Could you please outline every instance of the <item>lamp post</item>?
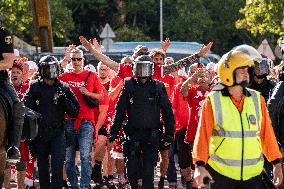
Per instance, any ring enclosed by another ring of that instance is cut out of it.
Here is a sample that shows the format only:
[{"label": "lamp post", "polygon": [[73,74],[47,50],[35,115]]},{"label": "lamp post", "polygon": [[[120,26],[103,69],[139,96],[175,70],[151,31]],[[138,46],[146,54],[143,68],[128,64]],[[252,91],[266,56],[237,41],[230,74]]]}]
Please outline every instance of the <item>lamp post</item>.
[{"label": "lamp post", "polygon": [[160,0],[160,41],[163,41],[163,2],[164,1]]}]

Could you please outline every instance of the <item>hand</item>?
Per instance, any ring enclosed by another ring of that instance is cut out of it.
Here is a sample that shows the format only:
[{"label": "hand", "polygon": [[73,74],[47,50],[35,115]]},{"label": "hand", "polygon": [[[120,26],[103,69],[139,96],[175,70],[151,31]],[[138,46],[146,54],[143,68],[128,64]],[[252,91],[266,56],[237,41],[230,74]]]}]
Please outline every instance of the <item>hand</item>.
[{"label": "hand", "polygon": [[[101,53],[102,52],[102,48],[103,48],[102,44],[98,42],[96,38],[93,38],[92,43],[93,47],[99,52]],[[92,41],[90,40],[89,40],[90,42]]]},{"label": "hand", "polygon": [[89,91],[84,87],[80,87],[79,90],[82,94],[89,96]]},{"label": "hand", "polygon": [[80,36],[79,39],[82,45],[89,51],[92,49],[93,49],[92,43],[85,38],[84,36]]},{"label": "hand", "polygon": [[198,53],[197,53],[199,57],[203,57],[204,55],[208,53],[208,52],[211,48],[213,44],[213,42],[209,42],[207,45],[202,47]]},{"label": "hand", "polygon": [[69,46],[69,47],[64,49],[65,55],[64,59],[63,60],[70,62],[71,60],[70,55],[72,50],[76,49],[76,45],[72,44],[70,45]]},{"label": "hand", "polygon": [[168,38],[166,38],[164,42],[163,40],[161,43],[161,46],[162,50],[166,53],[168,48],[170,45],[170,39]]},{"label": "hand", "polygon": [[273,178],[273,182],[276,187],[280,185],[282,183],[283,179],[282,164],[283,163],[278,163],[275,165],[273,165],[273,173],[274,177]]},{"label": "hand", "polygon": [[206,167],[201,166],[197,166],[195,169],[194,174],[194,179],[196,182],[198,187],[205,187],[205,186],[204,182],[203,184],[204,178],[208,177],[209,179],[213,180],[212,176],[209,173],[205,168]]}]

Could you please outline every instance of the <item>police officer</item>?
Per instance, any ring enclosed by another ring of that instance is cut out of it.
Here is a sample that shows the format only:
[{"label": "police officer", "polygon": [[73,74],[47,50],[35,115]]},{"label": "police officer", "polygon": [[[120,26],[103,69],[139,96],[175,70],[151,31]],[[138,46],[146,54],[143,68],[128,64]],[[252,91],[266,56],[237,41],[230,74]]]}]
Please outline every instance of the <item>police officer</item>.
[{"label": "police officer", "polygon": [[[39,175],[40,188],[45,189],[51,188],[56,189],[62,188],[63,172],[63,167],[65,155],[65,150],[64,119],[64,115],[66,112],[68,116],[73,117],[77,116],[79,108],[79,104],[75,96],[67,84],[62,82],[57,79],[59,75],[59,67],[58,60],[52,56],[48,55],[41,58],[39,62],[39,69],[40,79],[32,82],[25,98],[25,105],[35,111],[40,113],[42,117],[39,123],[39,128],[38,135],[32,143],[32,150],[38,161]],[[49,154],[51,157],[51,169],[52,175],[51,182],[50,184],[49,161]]]},{"label": "police officer", "polygon": [[267,58],[262,58],[261,62],[255,62],[255,66],[253,74],[253,79],[251,85],[250,84],[249,88],[259,91],[263,97],[264,97],[266,102],[267,102],[272,93],[274,86],[275,88],[276,83],[272,81],[267,79],[267,77],[269,74],[270,69],[269,65],[269,61],[271,61]]},{"label": "police officer", "polygon": [[8,30],[0,26],[0,88],[3,89],[3,93],[6,92],[12,101],[12,107],[13,111],[12,116],[12,124],[9,124],[8,129],[8,140],[7,161],[15,163],[20,160],[20,156],[19,147],[22,130],[23,126],[24,118],[24,104],[20,101],[14,88],[11,84],[8,75],[7,69],[12,68],[13,62],[16,58],[13,53],[13,49],[12,36]]},{"label": "police officer", "polygon": [[[153,64],[151,58],[147,55],[141,55],[135,59],[133,70],[134,77],[125,81],[125,85],[122,91],[116,107],[116,115],[112,127],[111,127],[109,140],[112,142],[117,138],[120,128],[124,119],[126,119],[126,112],[128,116],[128,122],[123,128],[124,132],[126,136],[126,140],[123,145],[123,148],[126,159],[127,174],[130,184],[133,189],[138,188],[138,179],[142,177],[142,188],[149,189],[154,189],[153,179],[154,181],[154,168],[157,162],[159,141],[162,140],[167,145],[171,144],[173,137],[173,131],[174,119],[170,101],[168,99],[164,84],[158,81],[152,79],[153,71]],[[163,138],[161,136],[162,131],[160,119],[160,112],[162,113],[165,129],[165,134]]]}]

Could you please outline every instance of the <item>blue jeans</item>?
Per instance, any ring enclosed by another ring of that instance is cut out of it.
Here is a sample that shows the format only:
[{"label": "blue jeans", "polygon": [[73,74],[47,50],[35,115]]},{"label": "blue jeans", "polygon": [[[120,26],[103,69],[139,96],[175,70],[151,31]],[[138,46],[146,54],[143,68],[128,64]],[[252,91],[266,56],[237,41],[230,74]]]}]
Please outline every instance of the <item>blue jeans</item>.
[{"label": "blue jeans", "polygon": [[88,188],[91,180],[92,165],[91,164],[91,152],[93,140],[93,133],[94,129],[92,124],[91,122],[87,120],[83,120],[81,123],[80,127],[78,130],[74,130],[73,127],[74,121],[73,121],[67,120],[69,121],[66,121],[68,137],[69,136],[73,142],[73,144],[66,149],[66,160],[65,164],[69,183],[70,181],[71,188],[77,188],[78,179],[76,173],[75,161],[76,149],[76,142],[78,142],[79,146],[81,165],[81,173],[80,188]]},{"label": "blue jeans", "polygon": [[174,158],[175,152],[174,147],[175,149],[175,146],[173,142],[170,146],[169,153],[169,161],[167,173],[167,178],[168,182],[172,184],[173,183],[177,183],[177,175],[175,163]]}]

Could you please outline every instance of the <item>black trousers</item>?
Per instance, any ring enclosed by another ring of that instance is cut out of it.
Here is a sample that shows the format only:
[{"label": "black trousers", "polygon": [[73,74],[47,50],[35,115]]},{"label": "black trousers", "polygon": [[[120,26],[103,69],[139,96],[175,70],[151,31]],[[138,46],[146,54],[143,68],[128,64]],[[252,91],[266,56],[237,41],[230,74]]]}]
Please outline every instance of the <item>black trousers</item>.
[{"label": "black trousers", "polygon": [[[37,158],[38,161],[39,177],[40,188],[43,189],[62,189],[63,182],[63,168],[65,156],[66,149],[65,148],[65,136],[63,131],[62,133],[47,140],[42,141],[40,140],[36,142],[35,147],[35,151]],[[51,167],[51,171],[52,177],[50,183],[50,176],[49,167]]]},{"label": "black trousers", "polygon": [[227,177],[220,174],[214,170],[209,166],[206,166],[207,169],[213,178],[214,182],[215,183],[211,183],[210,188],[213,189],[265,189],[264,185],[262,181],[261,175],[257,176],[245,181],[235,180]]},{"label": "black trousers", "polygon": [[124,154],[126,158],[126,165],[127,175],[132,189],[134,189],[138,188],[138,182],[137,184],[138,179],[142,177],[142,188],[145,189],[154,189],[154,169],[157,163],[158,155],[158,151],[159,141],[155,142],[148,142],[136,140],[127,140],[123,145]]}]

